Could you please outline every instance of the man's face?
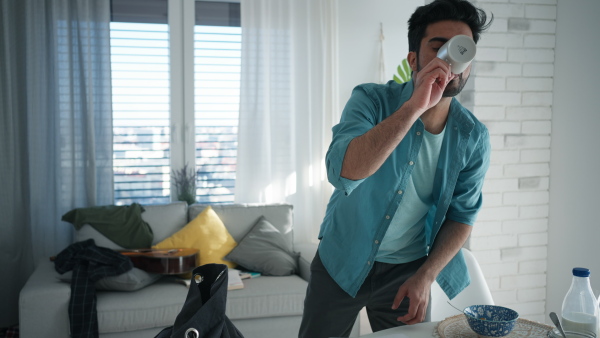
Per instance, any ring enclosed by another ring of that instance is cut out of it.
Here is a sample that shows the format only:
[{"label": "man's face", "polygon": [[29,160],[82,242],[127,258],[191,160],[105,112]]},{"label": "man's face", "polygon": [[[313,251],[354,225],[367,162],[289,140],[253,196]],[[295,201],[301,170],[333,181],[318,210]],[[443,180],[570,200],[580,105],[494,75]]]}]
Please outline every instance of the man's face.
[{"label": "man's face", "polygon": [[[419,71],[432,60],[436,57],[439,49],[443,44],[456,35],[466,35],[472,38],[472,32],[470,28],[466,23],[459,21],[451,21],[440,21],[429,25],[421,42],[419,53],[415,55],[414,60],[411,64],[413,71]],[[443,93],[442,97],[453,97],[460,93],[464,87],[470,75],[471,65],[469,65],[463,73],[453,75],[455,76],[447,85]],[[415,63],[414,68],[412,63]]]}]

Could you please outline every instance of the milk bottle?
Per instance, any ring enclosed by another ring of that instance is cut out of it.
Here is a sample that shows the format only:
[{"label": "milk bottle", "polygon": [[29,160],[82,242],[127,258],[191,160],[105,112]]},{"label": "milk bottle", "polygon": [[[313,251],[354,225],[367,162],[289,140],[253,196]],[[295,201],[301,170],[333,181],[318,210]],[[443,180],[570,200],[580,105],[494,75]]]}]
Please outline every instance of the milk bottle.
[{"label": "milk bottle", "polygon": [[590,269],[577,267],[572,270],[573,276],[572,283],[563,301],[562,308],[562,325],[565,331],[588,333],[594,333],[597,337],[598,333],[599,304],[592,291],[589,278],[590,274]]}]

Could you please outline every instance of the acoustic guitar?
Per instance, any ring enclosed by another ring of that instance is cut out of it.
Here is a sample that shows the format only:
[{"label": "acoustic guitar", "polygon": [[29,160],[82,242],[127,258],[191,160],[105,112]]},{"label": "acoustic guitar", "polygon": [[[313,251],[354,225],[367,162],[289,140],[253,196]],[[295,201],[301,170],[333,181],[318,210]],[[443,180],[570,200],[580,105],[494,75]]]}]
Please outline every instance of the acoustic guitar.
[{"label": "acoustic guitar", "polygon": [[118,251],[122,254],[130,258],[135,267],[150,273],[165,274],[182,274],[190,272],[197,267],[197,259],[198,249],[181,248],[179,249],[139,249]]}]

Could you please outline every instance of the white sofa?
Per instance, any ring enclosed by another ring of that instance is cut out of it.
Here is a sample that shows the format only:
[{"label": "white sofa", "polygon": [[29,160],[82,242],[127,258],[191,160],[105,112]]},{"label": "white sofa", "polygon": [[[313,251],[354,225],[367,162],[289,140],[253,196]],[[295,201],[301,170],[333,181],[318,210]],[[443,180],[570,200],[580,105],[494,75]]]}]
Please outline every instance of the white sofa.
[{"label": "white sofa", "polygon": [[[315,254],[317,245],[308,243],[304,244],[295,243],[293,237],[293,207],[287,204],[243,205],[237,204],[211,206],[238,243],[262,215],[283,234],[295,252],[300,253],[298,275],[278,277],[264,276],[244,281],[244,289],[228,291],[226,314],[246,338],[274,338],[297,337],[303,309],[310,264]],[[97,310],[100,337],[120,338],[128,337],[153,338],[162,328],[172,325],[186,298],[187,290],[185,286],[162,279],[137,291],[97,291]],[[59,280],[60,275],[54,270],[54,264],[47,259],[42,259],[20,293],[19,315],[20,321],[20,336],[24,338],[45,337],[69,337],[68,305],[71,291],[70,284]],[[170,236],[197,216],[207,206],[198,204],[189,206],[182,201],[169,204],[144,206],[146,210],[141,216],[152,228],[154,235],[153,245]],[[88,225],[84,225],[75,235],[75,242],[94,237],[96,245],[116,249],[120,247]],[[358,320],[354,326],[352,337],[358,336]]]}]

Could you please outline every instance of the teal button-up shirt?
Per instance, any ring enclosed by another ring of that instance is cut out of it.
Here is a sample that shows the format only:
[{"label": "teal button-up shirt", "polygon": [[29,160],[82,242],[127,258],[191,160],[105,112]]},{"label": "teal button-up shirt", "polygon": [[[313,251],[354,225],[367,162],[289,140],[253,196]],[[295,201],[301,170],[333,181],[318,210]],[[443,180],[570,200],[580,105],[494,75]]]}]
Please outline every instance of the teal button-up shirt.
[{"label": "teal button-up shirt", "polygon": [[[412,80],[401,85],[391,81],[384,85],[364,84],[356,87],[343,111],[340,123],[333,127],[333,137],[326,158],[328,180],[335,188],[328,204],[326,214],[319,233],[319,255],[330,275],[350,296],[355,296],[372,267],[380,244],[403,197],[403,193],[414,166],[421,145],[424,126],[420,119],[415,122],[405,137],[375,174],[364,179],[353,181],[339,176],[347,147],[352,139],[363,134],[392,114],[411,97],[413,90]],[[433,204],[428,213],[425,226],[427,249],[429,251],[442,224],[447,219],[473,226],[482,202],[482,187],[485,174],[488,168],[491,148],[487,128],[454,98],[451,103],[433,185]],[[437,281],[451,300],[470,283],[467,267],[460,251],[438,275]]]}]

